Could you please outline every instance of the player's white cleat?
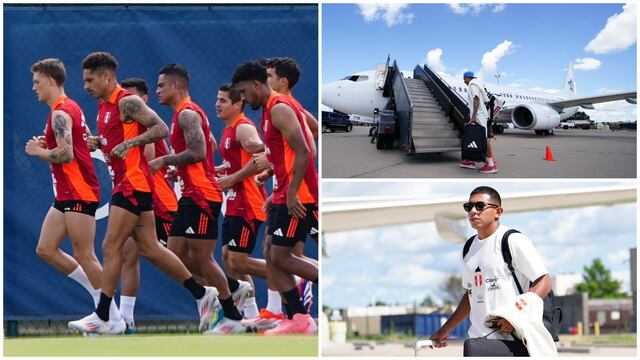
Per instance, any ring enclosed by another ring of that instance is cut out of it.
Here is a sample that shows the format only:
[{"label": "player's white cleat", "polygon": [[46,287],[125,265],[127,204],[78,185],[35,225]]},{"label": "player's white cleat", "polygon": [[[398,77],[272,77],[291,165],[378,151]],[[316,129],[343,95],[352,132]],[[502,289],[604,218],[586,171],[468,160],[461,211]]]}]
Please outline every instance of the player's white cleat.
[{"label": "player's white cleat", "polygon": [[255,329],[246,325],[241,321],[232,320],[224,317],[214,326],[214,328],[205,332],[207,334],[219,335],[228,334],[235,334],[248,333],[255,332]]},{"label": "player's white cleat", "polygon": [[236,307],[241,314],[245,313],[244,312],[244,303],[246,298],[251,294],[253,290],[250,283],[246,281],[238,280],[239,284],[238,289],[232,293],[232,298]]},{"label": "player's white cleat", "polygon": [[214,287],[205,286],[205,292],[204,296],[200,299],[196,300],[200,317],[199,330],[201,332],[207,329],[212,317],[216,312],[217,308],[221,306],[217,298],[218,294],[218,290]]},{"label": "player's white cleat", "polygon": [[126,330],[126,325],[123,319],[115,320],[106,322],[100,319],[94,311],[93,313],[79,320],[69,322],[67,326],[80,332],[89,334],[93,333],[108,334],[121,334]]}]

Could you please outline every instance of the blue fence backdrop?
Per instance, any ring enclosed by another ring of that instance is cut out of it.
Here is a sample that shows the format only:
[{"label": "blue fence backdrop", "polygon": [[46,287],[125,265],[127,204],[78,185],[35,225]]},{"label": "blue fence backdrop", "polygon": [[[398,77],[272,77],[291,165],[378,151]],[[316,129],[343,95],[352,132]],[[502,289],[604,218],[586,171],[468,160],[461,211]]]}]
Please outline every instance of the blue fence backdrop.
[{"label": "blue fence backdrop", "polygon": [[[158,70],[167,63],[182,63],[191,73],[191,97],[207,112],[214,135],[219,139],[224,124],[216,118],[214,105],[218,87],[229,80],[236,65],[247,60],[276,56],[289,56],[297,60],[302,70],[302,76],[294,91],[296,98],[312,113],[317,114],[318,55],[317,6],[313,5],[145,6],[26,6],[4,5],[4,298],[4,320],[68,319],[92,312],[92,302],[88,294],[79,285],[39,259],[35,253],[40,226],[53,199],[49,168],[45,162],[24,154],[24,145],[31,136],[41,134],[49,111],[47,106],[38,102],[31,88],[30,66],[39,59],[54,57],[61,59],[66,66],[68,79],[65,88],[67,94],[81,105],[92,133],[96,133],[97,102],[82,90],[81,61],[89,52],[108,51],[119,60],[118,79],[141,77],[149,83],[151,94],[149,104],[169,124],[173,112],[168,107],[160,106],[154,93]],[[196,310],[192,297],[180,286],[142,259],[141,266],[142,279],[135,311],[136,319],[196,319]],[[110,200],[111,184],[104,162],[95,161],[101,186],[102,204]],[[100,247],[106,227],[107,218],[97,220],[95,248],[98,256],[102,260]],[[258,303],[263,308],[266,303],[266,287],[264,281],[256,280]],[[317,245],[309,239],[305,255],[317,258]],[[260,114],[247,108],[245,114],[258,123]],[[262,235],[254,254],[261,254]],[[70,244],[66,240],[62,248],[70,253]],[[220,244],[215,255],[220,260]],[[314,303],[313,314],[317,314],[317,307]],[[216,164],[222,162],[217,153]]]}]

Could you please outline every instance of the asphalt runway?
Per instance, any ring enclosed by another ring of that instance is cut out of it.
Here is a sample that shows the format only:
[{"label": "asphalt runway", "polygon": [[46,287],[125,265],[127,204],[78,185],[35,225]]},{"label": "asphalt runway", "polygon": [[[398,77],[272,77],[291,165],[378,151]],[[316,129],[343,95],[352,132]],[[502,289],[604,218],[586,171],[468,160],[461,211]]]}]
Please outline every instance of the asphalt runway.
[{"label": "asphalt runway", "polygon": [[[483,177],[506,178],[636,178],[636,132],[625,130],[616,131],[604,130],[571,130],[556,129],[554,136],[536,136],[533,131],[508,129],[491,142],[498,169],[497,174],[482,174],[474,170],[463,169],[458,166],[460,152],[407,156],[405,151],[399,149],[387,150],[377,150],[375,144],[371,144],[368,135],[369,127],[356,126],[351,133],[339,132],[322,134],[322,178],[464,178]],[[545,161],[546,146],[550,147],[556,161]]]},{"label": "asphalt runway", "polygon": [[[414,347],[396,343],[376,344],[372,349],[364,345],[360,350],[356,350],[354,344],[350,343],[340,345],[332,344],[327,346],[323,346],[321,352],[323,356],[345,356],[354,357],[365,356],[369,357],[378,356],[408,356],[412,357],[416,355],[413,348]],[[620,347],[608,346],[606,347],[584,347],[578,348],[582,351],[560,351],[558,356],[565,357],[635,357],[637,352],[635,347]],[[421,350],[416,354],[420,357],[462,357],[463,353],[463,346],[462,342],[450,342],[447,347],[438,349],[425,349]]]}]

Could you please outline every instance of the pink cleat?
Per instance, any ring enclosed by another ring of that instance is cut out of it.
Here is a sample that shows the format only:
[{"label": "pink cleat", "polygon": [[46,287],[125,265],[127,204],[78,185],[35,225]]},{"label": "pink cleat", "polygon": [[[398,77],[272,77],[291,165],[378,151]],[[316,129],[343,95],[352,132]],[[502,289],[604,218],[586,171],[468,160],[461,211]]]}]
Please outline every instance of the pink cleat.
[{"label": "pink cleat", "polygon": [[264,335],[268,336],[275,335],[303,334],[317,334],[317,326],[315,322],[309,314],[302,314],[298,313],[294,315],[292,320],[282,322],[273,329],[265,331]]}]

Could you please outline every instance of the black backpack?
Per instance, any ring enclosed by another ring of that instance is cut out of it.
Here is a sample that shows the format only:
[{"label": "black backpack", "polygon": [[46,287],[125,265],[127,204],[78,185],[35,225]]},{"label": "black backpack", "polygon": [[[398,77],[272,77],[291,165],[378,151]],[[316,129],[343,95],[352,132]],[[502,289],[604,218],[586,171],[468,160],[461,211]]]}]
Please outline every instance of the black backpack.
[{"label": "black backpack", "polygon": [[[549,332],[555,342],[559,341],[558,335],[560,330],[560,326],[562,319],[562,310],[555,305],[555,297],[552,289],[547,296],[543,300],[543,323],[545,327]],[[504,233],[501,242],[501,250],[503,258],[511,273],[520,294],[524,293],[520,284],[515,274],[514,268],[512,264],[512,256],[509,249],[508,240],[509,236],[514,233],[521,233],[517,230],[511,229]],[[463,250],[463,260],[469,250],[475,235],[466,241]]]},{"label": "black backpack", "polygon": [[487,136],[485,128],[481,125],[477,123],[471,123],[464,126],[461,141],[461,159],[466,160],[479,162],[483,162],[486,160]]}]

